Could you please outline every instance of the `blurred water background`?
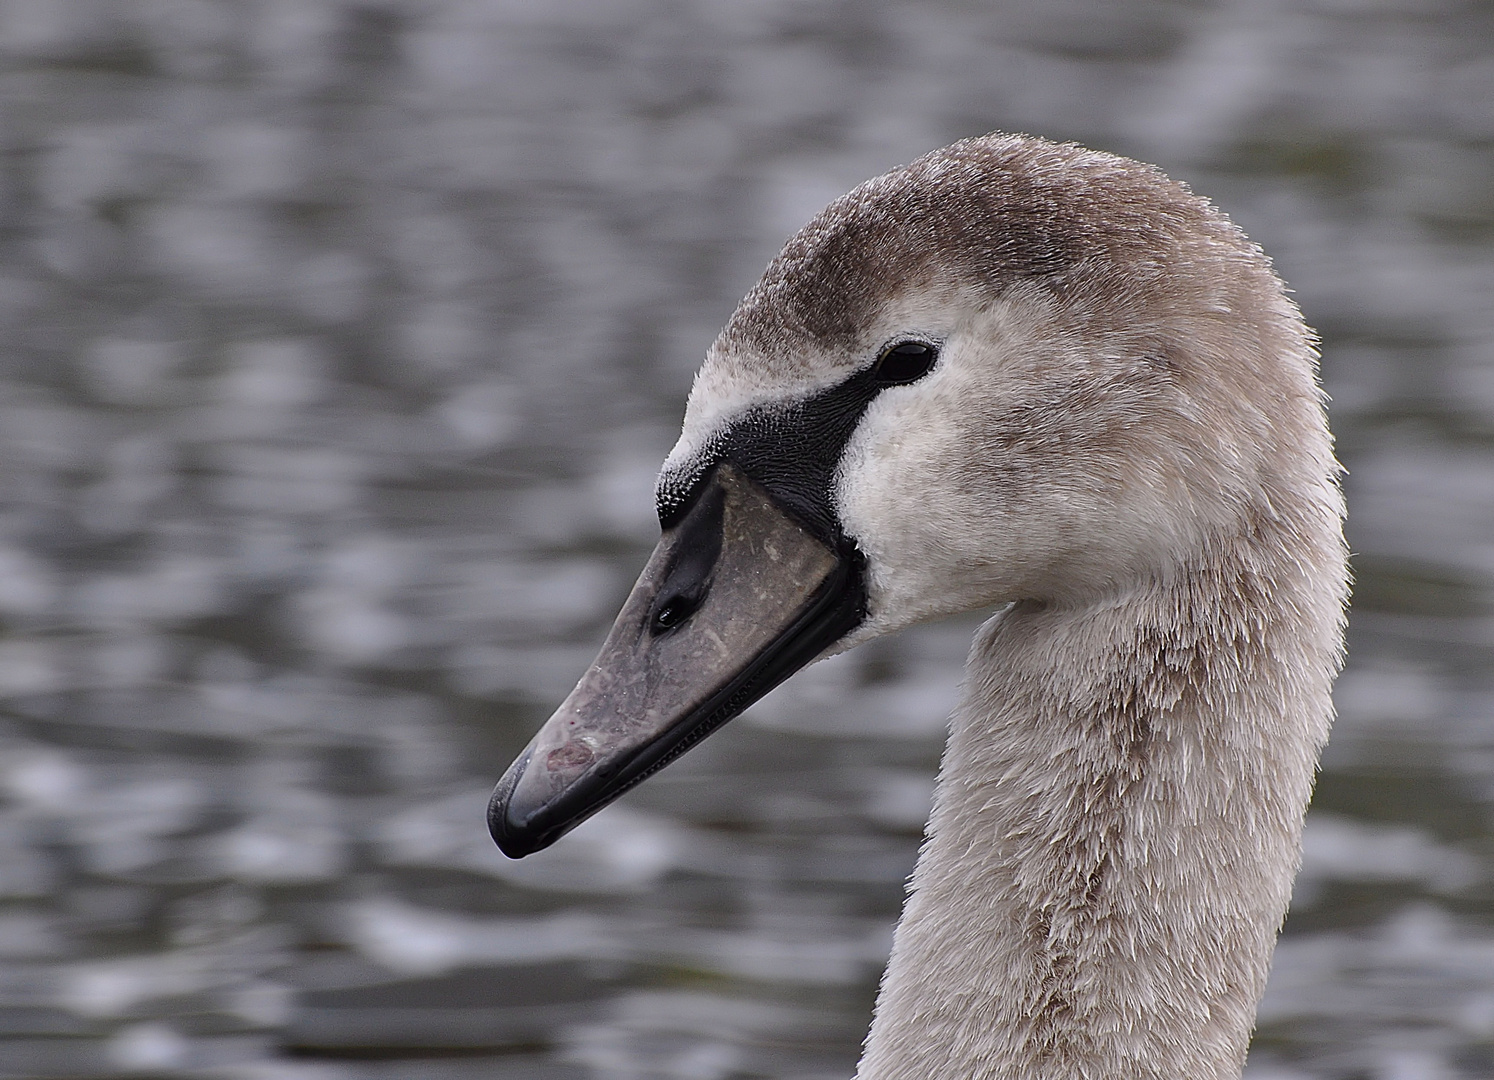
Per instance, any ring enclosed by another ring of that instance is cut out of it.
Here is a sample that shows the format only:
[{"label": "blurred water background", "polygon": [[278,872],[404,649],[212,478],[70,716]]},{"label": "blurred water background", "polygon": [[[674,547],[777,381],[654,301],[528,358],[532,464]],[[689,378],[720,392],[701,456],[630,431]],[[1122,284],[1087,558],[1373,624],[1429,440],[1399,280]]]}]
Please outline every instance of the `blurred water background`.
[{"label": "blurred water background", "polygon": [[1358,588],[1338,721],[1308,826],[1305,866],[1261,1016],[1249,1080],[1446,1080],[1494,1075],[1494,4],[1465,0],[11,0],[0,7],[0,1076],[220,1077],[241,1080],[847,1078],[852,1070],[915,850],[972,621],[934,626],[815,667],[544,856],[507,863],[484,833],[488,788],[586,664],[655,537],[650,483],[678,423],[691,372],[735,302],[788,234],[841,190],[959,136],[1020,129],[1151,159],[1224,206],[1274,257],[1324,341],[1324,370],[1348,480]]}]

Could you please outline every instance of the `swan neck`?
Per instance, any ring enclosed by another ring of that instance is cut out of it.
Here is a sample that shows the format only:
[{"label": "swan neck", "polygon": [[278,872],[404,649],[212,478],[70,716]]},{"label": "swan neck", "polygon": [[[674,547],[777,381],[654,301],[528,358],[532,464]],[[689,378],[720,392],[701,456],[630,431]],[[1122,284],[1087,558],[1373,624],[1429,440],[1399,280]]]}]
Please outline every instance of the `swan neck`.
[{"label": "swan neck", "polygon": [[1172,581],[1082,609],[1018,605],[987,623],[977,637],[943,761],[935,806],[858,1075],[859,1080],[1225,1079],[1238,1077],[1298,861],[1302,820],[1331,713],[1328,690],[1339,659],[1342,553],[1326,514],[1312,542],[1225,544]]}]

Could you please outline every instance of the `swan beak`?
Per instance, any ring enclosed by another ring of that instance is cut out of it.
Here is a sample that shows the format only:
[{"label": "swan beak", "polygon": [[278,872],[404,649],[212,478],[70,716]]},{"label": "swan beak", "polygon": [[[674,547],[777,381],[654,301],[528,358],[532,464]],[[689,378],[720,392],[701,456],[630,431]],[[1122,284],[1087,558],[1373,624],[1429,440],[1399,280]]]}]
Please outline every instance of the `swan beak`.
[{"label": "swan beak", "polygon": [[624,605],[595,662],[498,783],[488,809],[490,831],[504,854],[516,859],[542,849],[694,745],[848,633],[864,618],[865,596],[859,557],[848,545],[840,552],[809,532],[774,503],[767,492],[726,461],[701,488],[683,517],[666,530]]}]

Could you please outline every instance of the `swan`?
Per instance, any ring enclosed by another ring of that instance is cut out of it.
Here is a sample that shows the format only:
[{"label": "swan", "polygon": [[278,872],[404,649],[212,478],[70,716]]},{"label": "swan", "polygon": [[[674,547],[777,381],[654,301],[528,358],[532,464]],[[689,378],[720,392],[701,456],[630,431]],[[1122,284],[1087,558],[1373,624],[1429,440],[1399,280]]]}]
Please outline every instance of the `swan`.
[{"label": "swan", "polygon": [[708,352],[656,489],[662,536],[592,667],[499,782],[488,812],[492,835],[511,858],[533,853],[672,760],[806,663],[920,621],[976,609],[995,611],[974,638],[926,832],[858,1071],[859,1080],[1210,1080],[1238,1077],[1298,861],[1303,817],[1332,714],[1329,689],[1341,663],[1347,576],[1338,473],[1316,374],[1314,339],[1266,257],[1221,212],[1148,164],[1027,136],[996,134],[958,142],[855,188],[811,220],[767,267]]}]

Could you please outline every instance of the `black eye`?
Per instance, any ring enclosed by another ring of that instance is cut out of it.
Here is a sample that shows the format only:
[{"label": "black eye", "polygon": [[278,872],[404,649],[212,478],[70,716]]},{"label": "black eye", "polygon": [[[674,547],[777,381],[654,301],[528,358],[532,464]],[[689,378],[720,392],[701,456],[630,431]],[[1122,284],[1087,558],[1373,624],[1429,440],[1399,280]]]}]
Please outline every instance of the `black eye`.
[{"label": "black eye", "polygon": [[939,357],[935,347],[919,342],[904,342],[889,349],[882,354],[873,371],[873,376],[877,383],[884,385],[896,385],[914,382],[928,373]]}]

